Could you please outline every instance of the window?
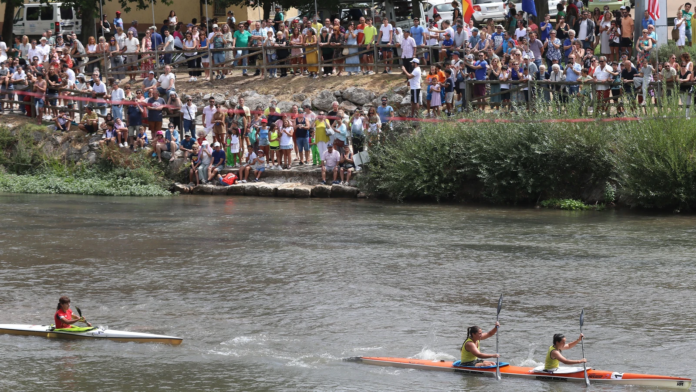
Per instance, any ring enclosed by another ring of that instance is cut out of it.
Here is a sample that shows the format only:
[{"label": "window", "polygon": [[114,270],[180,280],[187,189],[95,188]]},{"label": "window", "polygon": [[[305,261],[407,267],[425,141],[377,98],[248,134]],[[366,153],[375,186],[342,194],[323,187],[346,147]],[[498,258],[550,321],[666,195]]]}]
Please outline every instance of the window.
[{"label": "window", "polygon": [[26,20],[31,21],[38,21],[39,19],[40,11],[39,7],[27,7],[26,10]]},{"label": "window", "polygon": [[454,6],[453,8],[451,4],[443,4],[433,7],[439,12],[437,13],[448,12],[453,12],[454,10]]},{"label": "window", "polygon": [[74,19],[73,13],[73,9],[70,7],[61,6],[60,9],[61,20],[70,20]]},{"label": "window", "polygon": [[54,9],[52,5],[50,6],[40,7],[40,12],[41,20],[44,20],[53,21],[54,17],[53,18],[54,13]]},{"label": "window", "polygon": [[21,22],[23,18],[23,16],[25,9],[24,7],[19,7],[14,18],[14,23]]},{"label": "window", "polygon": [[224,5],[224,4],[221,3],[221,1],[215,0],[214,3],[214,15],[217,16],[226,16],[226,9]]}]

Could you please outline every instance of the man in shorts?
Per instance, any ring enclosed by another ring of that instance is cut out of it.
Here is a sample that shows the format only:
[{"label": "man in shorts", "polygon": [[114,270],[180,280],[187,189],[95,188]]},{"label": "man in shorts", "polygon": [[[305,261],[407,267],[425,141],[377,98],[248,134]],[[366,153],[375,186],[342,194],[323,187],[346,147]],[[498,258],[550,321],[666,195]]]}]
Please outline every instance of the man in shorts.
[{"label": "man in shorts", "polygon": [[146,101],[149,105],[148,112],[148,126],[151,132],[151,134],[155,134],[162,129],[162,122],[163,116],[162,111],[166,103],[163,99],[159,97],[159,93],[155,88],[152,92],[152,96]]},{"label": "man in shorts", "polygon": [[322,184],[326,185],[326,172],[333,172],[333,184],[337,184],[341,183],[337,180],[338,174],[338,164],[341,157],[338,151],[335,151],[332,144],[327,144],[327,150],[322,155],[321,160],[322,180]]},{"label": "man in shorts", "polygon": [[136,138],[139,127],[143,125],[143,114],[145,109],[142,104],[144,103],[143,98],[142,92],[139,88],[136,92],[136,97],[133,98],[133,100],[136,104],[127,106],[128,132],[128,143],[133,149],[134,145],[133,142]]},{"label": "man in shorts", "polygon": [[85,107],[85,113],[82,117],[82,123],[77,127],[81,130],[90,134],[96,133],[98,129],[98,116],[93,110],[93,106],[89,105]]}]

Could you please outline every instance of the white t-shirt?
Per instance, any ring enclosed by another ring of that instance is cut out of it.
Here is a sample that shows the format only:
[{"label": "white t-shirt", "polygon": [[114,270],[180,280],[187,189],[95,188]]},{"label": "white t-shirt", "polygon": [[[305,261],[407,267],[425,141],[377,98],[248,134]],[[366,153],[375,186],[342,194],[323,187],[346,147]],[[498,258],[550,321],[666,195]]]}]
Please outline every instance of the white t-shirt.
[{"label": "white t-shirt", "polygon": [[[187,120],[195,120],[197,112],[197,107],[193,102],[190,106],[187,104],[183,105],[180,111],[183,113],[183,118]],[[212,120],[212,116],[211,114],[211,118]]]},{"label": "white t-shirt", "polygon": [[382,35],[381,42],[384,43],[388,43],[390,40],[391,32],[393,31],[393,27],[389,24],[386,26],[382,24],[380,27],[379,31],[380,31]]},{"label": "white t-shirt", "polygon": [[6,54],[7,48],[5,42],[0,42],[0,61],[5,61],[7,58],[7,52]]},{"label": "white t-shirt", "polygon": [[217,111],[217,109],[213,106],[211,109],[210,105],[206,105],[202,111],[202,112],[205,116],[205,128],[208,130],[212,128],[212,122],[213,116]]},{"label": "white t-shirt", "polygon": [[522,37],[526,37],[527,33],[527,32],[525,28],[517,28],[515,31],[515,35],[517,40]]},{"label": "white t-shirt", "polygon": [[111,93],[111,100],[116,104],[115,102],[121,101],[125,99],[125,97],[124,90],[120,88],[116,89],[113,89]]},{"label": "white t-shirt", "polygon": [[38,46],[35,48],[29,48],[27,56],[28,57],[27,61],[29,62],[33,61],[34,57],[38,58],[40,62],[43,62],[43,57],[41,52]]},{"label": "white t-shirt", "polygon": [[173,80],[175,80],[175,74],[170,72],[169,74],[163,74],[159,76],[158,81],[160,83],[160,87],[161,87],[166,90],[170,88],[171,82]]},{"label": "white t-shirt", "polygon": [[70,82],[73,84],[74,84],[76,80],[76,76],[73,70],[69,68],[68,68],[65,73],[67,74],[68,80]]},{"label": "white t-shirt", "polygon": [[[599,81],[611,81],[612,76],[608,73],[613,71],[612,67],[607,64],[603,70],[599,65],[595,70],[593,76]],[[601,91],[610,89],[610,85],[601,85],[596,85],[596,90]]]},{"label": "white t-shirt", "polygon": [[[281,133],[280,141],[280,145],[283,146],[293,145],[293,141],[292,136],[287,135],[284,131],[283,133]],[[285,130],[285,131],[294,129],[291,127],[287,127],[283,129]]]},{"label": "white t-shirt", "polygon": [[339,152],[335,150],[333,152],[329,152],[328,150],[323,152],[321,159],[325,164],[325,165],[329,167],[333,167],[337,166],[338,162],[340,159],[340,154]]},{"label": "white t-shirt", "polygon": [[588,19],[584,19],[586,20],[581,21],[577,37],[581,41],[586,39],[587,37],[587,27]]},{"label": "white t-shirt", "polygon": [[102,93],[106,94],[107,91],[106,86],[103,82],[98,85],[95,83],[92,87],[93,92],[98,93],[96,94]]},{"label": "white t-shirt", "polygon": [[133,53],[137,51],[139,47],[139,41],[137,38],[133,37],[132,39],[125,39],[124,42],[126,49],[126,53]]},{"label": "white t-shirt", "polygon": [[42,61],[48,61],[48,58],[51,50],[51,46],[47,45],[37,45],[37,48],[41,54],[42,55],[41,60]]},{"label": "white t-shirt", "polygon": [[410,79],[409,80],[410,89],[414,90],[416,89],[420,89],[421,87],[421,71],[420,67],[416,67],[411,73],[414,77]]},{"label": "white t-shirt", "polygon": [[164,49],[162,50],[169,51],[174,50],[174,38],[171,34],[164,38]]}]

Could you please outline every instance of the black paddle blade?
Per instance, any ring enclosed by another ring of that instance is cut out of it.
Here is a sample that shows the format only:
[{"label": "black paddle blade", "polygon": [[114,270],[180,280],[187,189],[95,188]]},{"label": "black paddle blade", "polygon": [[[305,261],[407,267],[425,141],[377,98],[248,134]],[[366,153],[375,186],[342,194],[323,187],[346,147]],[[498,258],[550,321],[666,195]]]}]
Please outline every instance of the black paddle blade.
[{"label": "black paddle blade", "polygon": [[503,298],[503,294],[501,294],[501,295],[498,302],[497,313],[498,314],[500,313],[502,306]]},{"label": "black paddle blade", "polygon": [[584,324],[584,309],[582,309],[580,317],[580,326],[582,327]]},{"label": "black paddle blade", "polygon": [[80,308],[78,307],[76,307],[76,309],[78,313],[80,316],[81,318],[82,316],[82,312]]}]

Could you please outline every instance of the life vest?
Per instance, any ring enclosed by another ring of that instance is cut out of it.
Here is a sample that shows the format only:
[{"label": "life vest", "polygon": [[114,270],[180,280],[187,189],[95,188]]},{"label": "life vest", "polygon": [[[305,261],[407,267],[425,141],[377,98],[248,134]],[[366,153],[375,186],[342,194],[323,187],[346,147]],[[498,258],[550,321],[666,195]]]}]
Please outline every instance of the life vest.
[{"label": "life vest", "polygon": [[224,176],[223,176],[221,180],[224,184],[228,185],[232,185],[236,183],[237,179],[237,177],[236,175],[232,173],[229,173]]}]

